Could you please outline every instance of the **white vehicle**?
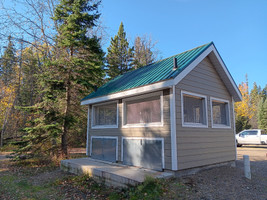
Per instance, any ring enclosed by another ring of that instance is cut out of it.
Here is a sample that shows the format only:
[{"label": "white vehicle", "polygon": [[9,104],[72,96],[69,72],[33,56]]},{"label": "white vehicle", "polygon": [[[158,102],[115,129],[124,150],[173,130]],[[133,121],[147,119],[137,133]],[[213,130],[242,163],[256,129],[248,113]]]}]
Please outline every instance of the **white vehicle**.
[{"label": "white vehicle", "polygon": [[267,134],[264,130],[256,129],[252,129],[248,130],[244,130],[236,135],[236,141],[237,147],[241,147],[243,145],[250,145],[267,144]]}]

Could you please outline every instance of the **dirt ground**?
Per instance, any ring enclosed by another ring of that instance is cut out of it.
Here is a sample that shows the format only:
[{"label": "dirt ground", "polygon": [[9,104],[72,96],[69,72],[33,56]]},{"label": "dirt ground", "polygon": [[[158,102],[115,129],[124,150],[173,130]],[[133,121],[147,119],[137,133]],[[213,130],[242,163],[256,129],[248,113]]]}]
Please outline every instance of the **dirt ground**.
[{"label": "dirt ground", "polygon": [[[178,199],[201,200],[232,200],[240,199],[245,200],[267,200],[267,145],[262,145],[260,146],[245,146],[237,148],[237,156],[236,167],[223,166],[201,171],[197,174],[176,179],[167,180],[164,184],[165,189],[161,196],[157,199]],[[52,170],[44,171],[37,171],[41,169],[35,169],[29,173],[21,172],[20,169],[11,168],[3,163],[9,162],[1,152],[0,161],[0,199],[28,199],[111,199],[107,197],[111,190],[106,188],[102,188],[101,191],[83,191],[79,188],[63,181],[62,184],[54,185],[54,182],[60,179],[73,176],[73,175],[63,172],[56,168]],[[244,177],[243,166],[243,155],[250,155],[252,179],[249,180]],[[73,153],[79,153],[84,151],[84,149],[73,150]],[[9,184],[7,188],[1,192],[1,187],[6,185]],[[104,189],[104,196],[97,198],[97,195],[102,194]],[[20,191],[29,191],[27,194]],[[7,193],[4,191],[10,191]],[[14,192],[17,194],[14,196]]]},{"label": "dirt ground", "polygon": [[[202,171],[194,175],[185,178],[181,180],[183,182],[188,181],[192,186],[192,193],[187,195],[186,199],[191,199],[198,200],[196,199],[210,200],[217,199],[228,200],[232,199],[253,200],[267,200],[267,156],[266,158],[267,150],[267,145],[252,146],[237,147],[237,159],[235,168],[227,167],[220,167]],[[244,171],[243,155],[249,155],[250,159],[252,179],[250,181],[244,177]]]}]

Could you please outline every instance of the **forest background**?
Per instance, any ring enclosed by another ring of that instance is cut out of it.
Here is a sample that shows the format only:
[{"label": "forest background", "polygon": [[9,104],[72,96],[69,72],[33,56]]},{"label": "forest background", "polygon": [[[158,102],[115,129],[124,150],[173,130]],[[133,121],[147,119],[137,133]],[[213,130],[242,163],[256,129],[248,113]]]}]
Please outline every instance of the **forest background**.
[{"label": "forest background", "polygon": [[[128,39],[122,21],[116,35],[111,38],[107,53],[102,49],[107,38],[106,29],[100,19],[99,7],[102,1],[90,0],[75,0],[71,1],[65,0],[20,0],[15,2],[16,6],[6,8],[2,2],[0,33],[2,46],[0,60],[0,146],[10,143],[19,145],[18,154],[28,154],[28,156],[47,157],[68,157],[68,148],[85,146],[86,134],[87,108],[80,105],[80,100],[98,87],[116,76],[149,64],[160,59],[159,51],[156,46],[157,42],[153,41],[152,37],[141,33],[132,40]],[[242,94],[243,101],[235,103],[236,129],[237,133],[244,129],[255,128],[267,129],[267,84],[263,89],[255,82],[250,90],[247,75],[245,81],[239,84],[239,88]]]}]

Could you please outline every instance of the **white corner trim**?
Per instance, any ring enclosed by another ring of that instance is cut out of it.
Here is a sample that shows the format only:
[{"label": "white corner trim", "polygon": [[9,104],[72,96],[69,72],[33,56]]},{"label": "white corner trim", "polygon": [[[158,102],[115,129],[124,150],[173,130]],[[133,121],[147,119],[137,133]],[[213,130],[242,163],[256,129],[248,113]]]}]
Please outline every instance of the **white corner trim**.
[{"label": "white corner trim", "polygon": [[[231,128],[231,124],[230,111],[230,107],[229,100],[222,99],[220,98],[210,97],[210,102],[211,116],[211,120],[212,128],[229,128],[227,129]],[[229,125],[218,124],[214,124],[213,121],[213,113],[212,102],[215,101],[223,103],[227,103],[227,107],[226,114],[228,118],[229,124]]]},{"label": "white corner trim", "polygon": [[142,139],[145,140],[158,140],[162,142],[162,152],[161,150],[162,154],[162,168],[165,169],[165,159],[164,155],[165,157],[164,152],[164,138],[143,137],[122,137],[121,146],[121,162],[123,162],[123,142],[125,139],[138,140]]},{"label": "white corner trim", "polygon": [[[91,129],[101,129],[114,128],[118,128],[119,114],[119,104],[118,100],[114,101],[111,101],[103,103],[96,104],[92,105],[91,125]],[[95,107],[98,106],[110,104],[112,104],[115,103],[117,104],[116,120],[116,124],[114,125],[94,125],[94,121]]]},{"label": "white corner trim", "polygon": [[92,154],[92,140],[95,138],[112,139],[115,139],[116,141],[116,161],[118,161],[118,136],[91,136],[90,152],[90,157]]},{"label": "white corner trim", "polygon": [[90,120],[90,107],[88,104],[87,122],[87,131],[86,146],[86,154],[88,157],[90,152],[89,151],[89,132],[90,126],[89,128],[90,124],[89,122]]},{"label": "white corner trim", "polygon": [[235,120],[235,116],[234,103],[235,103],[233,97],[232,98],[232,107],[233,121],[233,127],[234,131],[233,129],[234,136],[235,146],[235,160],[237,160],[237,148],[236,137],[236,133]]},{"label": "white corner trim", "polygon": [[[131,97],[123,99],[122,100],[122,128],[127,128],[144,127],[162,127],[164,126],[164,122],[163,115],[164,115],[163,110],[163,91],[159,91],[159,92],[150,93],[142,95]],[[155,97],[153,96],[160,96],[161,121],[159,122],[145,123],[127,124],[125,119],[127,110],[126,107],[126,103],[127,101],[136,100],[140,100],[151,97]]]},{"label": "white corner trim", "polygon": [[[181,91],[181,115],[182,123],[182,127],[186,127],[201,128],[208,128],[208,113],[207,100],[207,96],[195,93],[190,92],[182,90]],[[184,110],[183,101],[184,103],[183,96],[184,94],[197,97],[204,98],[205,110],[204,108],[205,112],[206,124],[196,123],[185,123],[184,120]]]},{"label": "white corner trim", "polygon": [[173,79],[168,79],[170,80],[163,81],[156,83],[139,87],[116,93],[104,96],[94,98],[82,101],[81,104],[81,105],[92,104],[106,101],[123,98],[129,97],[142,94],[146,94],[145,93],[157,91],[162,89],[165,88],[171,87],[173,84]]},{"label": "white corner trim", "polygon": [[178,170],[178,166],[177,149],[177,145],[176,128],[176,105],[175,101],[176,97],[176,92],[175,84],[172,88],[172,93],[170,95],[170,120],[171,126],[170,124],[171,132],[171,152],[172,166],[172,170]]}]

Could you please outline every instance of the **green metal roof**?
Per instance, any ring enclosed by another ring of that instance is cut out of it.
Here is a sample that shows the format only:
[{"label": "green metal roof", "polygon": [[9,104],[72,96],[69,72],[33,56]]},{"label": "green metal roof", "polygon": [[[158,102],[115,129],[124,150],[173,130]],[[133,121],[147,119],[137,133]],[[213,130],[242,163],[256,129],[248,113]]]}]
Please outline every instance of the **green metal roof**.
[{"label": "green metal roof", "polygon": [[[104,96],[115,93],[120,92],[139,87],[166,80],[174,78],[182,71],[191,63],[211,45],[214,43],[212,42],[209,43],[184,52],[170,57],[156,62],[146,66],[142,67],[119,76],[108,82],[84,98],[83,97],[82,101],[93,98],[97,97]],[[173,70],[173,57],[177,58],[177,64],[178,68],[175,70]]]}]

